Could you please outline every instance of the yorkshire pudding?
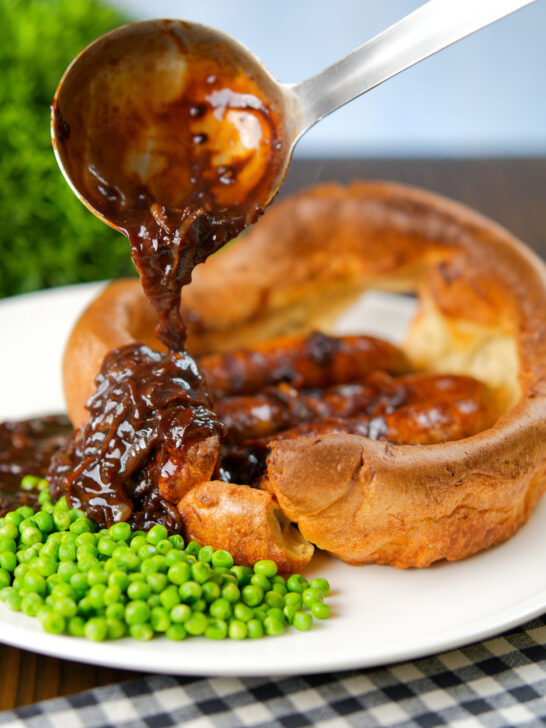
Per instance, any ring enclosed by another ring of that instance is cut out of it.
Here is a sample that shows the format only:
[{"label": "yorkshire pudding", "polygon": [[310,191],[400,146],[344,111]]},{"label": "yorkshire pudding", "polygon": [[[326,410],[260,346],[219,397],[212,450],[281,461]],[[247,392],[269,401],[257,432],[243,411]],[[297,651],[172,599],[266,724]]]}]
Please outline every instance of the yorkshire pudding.
[{"label": "yorkshire pudding", "polygon": [[[297,524],[304,539],[352,564],[389,563],[398,567],[425,566],[438,559],[459,559],[510,537],[525,521],[546,488],[546,266],[500,226],[462,205],[423,191],[389,183],[356,182],[346,187],[334,183],[317,186],[278,203],[247,233],[196,270],[183,298],[189,329],[188,349],[192,354],[239,349],[279,335],[330,330],[341,313],[367,288],[419,293],[420,309],[403,347],[416,370],[470,375],[487,383],[493,391],[500,416],[492,427],[460,440],[421,446],[393,445],[356,435],[333,434],[273,442],[261,486],[273,495],[286,517]],[[122,280],[109,285],[80,318],[67,344],[64,361],[64,384],[69,415],[76,426],[86,419],[84,403],[93,390],[93,379],[108,350],[139,339],[159,348],[153,337],[153,315],[136,280]]]}]

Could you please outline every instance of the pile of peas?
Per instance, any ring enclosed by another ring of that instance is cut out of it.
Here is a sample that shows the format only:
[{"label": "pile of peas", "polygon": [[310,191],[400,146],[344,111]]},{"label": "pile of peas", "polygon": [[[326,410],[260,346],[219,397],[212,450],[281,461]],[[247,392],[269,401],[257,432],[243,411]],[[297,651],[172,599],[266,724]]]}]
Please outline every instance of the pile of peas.
[{"label": "pile of peas", "polygon": [[28,475],[21,482],[24,490],[38,490],[39,511],[23,505],[0,519],[0,599],[11,609],[38,618],[45,632],[72,635],[98,641],[130,636],[138,640],[148,640],[161,633],[173,640],[181,640],[192,635],[202,635],[211,639],[251,639],[282,634],[289,624],[301,631],[310,630],[314,618],[327,619],[331,608],[323,602],[331,587],[325,579],[315,578],[310,581],[297,573],[285,579],[277,574],[277,565],[271,560],[258,561],[253,568],[235,564],[230,553],[193,542],[186,544],[180,535],[169,536],[165,526],[155,525],[148,532],[131,530],[130,524],[121,522],[101,530],[83,511],[70,509],[64,497],[53,504],[49,494],[47,481]]}]

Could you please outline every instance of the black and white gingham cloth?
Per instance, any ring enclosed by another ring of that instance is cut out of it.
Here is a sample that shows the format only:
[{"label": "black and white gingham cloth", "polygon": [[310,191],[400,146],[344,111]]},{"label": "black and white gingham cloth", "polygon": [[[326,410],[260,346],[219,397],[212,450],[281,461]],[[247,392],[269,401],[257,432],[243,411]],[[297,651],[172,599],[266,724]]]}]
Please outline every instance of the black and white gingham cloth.
[{"label": "black and white gingham cloth", "polygon": [[308,726],[323,728],[367,728],[405,726],[413,728],[431,728],[435,726],[505,728],[546,725],[546,616],[520,628],[488,641],[428,658],[381,668],[332,674],[268,679],[150,677],[96,689],[65,698],[58,698],[0,714],[0,728],[166,728],[170,726],[189,728],[298,728]]}]

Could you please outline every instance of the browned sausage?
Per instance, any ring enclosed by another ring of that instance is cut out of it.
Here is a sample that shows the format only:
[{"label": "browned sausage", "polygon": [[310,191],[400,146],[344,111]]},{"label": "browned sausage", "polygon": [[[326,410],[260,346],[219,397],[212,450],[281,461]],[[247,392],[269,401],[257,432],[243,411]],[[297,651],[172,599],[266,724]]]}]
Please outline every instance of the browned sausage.
[{"label": "browned sausage", "polygon": [[305,424],[276,434],[267,439],[268,444],[275,441],[326,434],[345,433],[355,434],[367,437],[373,440],[385,440],[394,444],[415,444],[424,445],[465,438],[484,430],[492,424],[495,418],[494,410],[487,401],[468,398],[447,400],[443,402],[431,402],[406,405],[391,413],[373,417],[363,416],[348,419],[328,418]]},{"label": "browned sausage", "polygon": [[450,375],[413,374],[394,379],[383,373],[374,373],[368,380],[368,384],[339,385],[321,390],[297,390],[286,384],[268,388],[259,394],[224,398],[216,402],[214,410],[226,427],[226,443],[240,443],[246,440],[264,438],[277,432],[319,419],[330,418],[349,418],[363,414],[368,415],[387,414],[404,405],[426,402],[432,403],[446,401],[456,398],[461,399],[489,400],[486,387],[479,381],[470,377]]},{"label": "browned sausage", "polygon": [[269,341],[254,348],[230,353],[204,355],[198,359],[199,368],[206,378],[209,391],[214,400],[227,396],[255,393],[266,386],[286,381],[296,388],[309,387],[324,387],[337,384],[362,382],[373,370],[381,370],[394,374],[400,374],[408,370],[409,365],[402,351],[390,343],[366,336],[331,337],[320,333],[314,333],[307,337],[289,336]]}]

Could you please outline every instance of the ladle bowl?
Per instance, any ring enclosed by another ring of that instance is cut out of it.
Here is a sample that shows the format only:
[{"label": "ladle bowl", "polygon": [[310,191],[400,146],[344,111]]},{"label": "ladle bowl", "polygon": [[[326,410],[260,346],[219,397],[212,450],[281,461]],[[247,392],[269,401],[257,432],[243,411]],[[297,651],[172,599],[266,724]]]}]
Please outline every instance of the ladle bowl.
[{"label": "ladle bowl", "polygon": [[86,206],[109,225],[126,232],[143,210],[157,203],[169,210],[200,206],[213,213],[220,211],[254,219],[273,198],[284,180],[296,142],[312,125],[332,111],[408,67],[486,25],[526,5],[534,0],[432,0],[319,74],[298,84],[279,84],[254,55],[230,36],[202,25],[176,20],[152,20],[129,24],[104,35],[82,51],[65,72],[52,105],[52,135],[56,158],[70,186]]}]

